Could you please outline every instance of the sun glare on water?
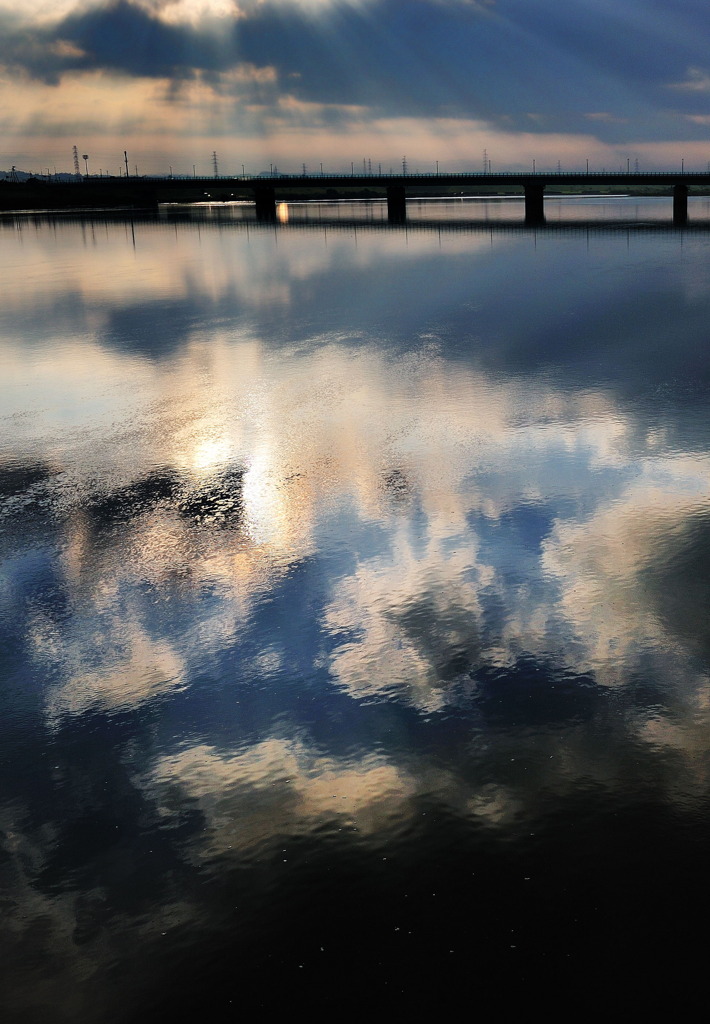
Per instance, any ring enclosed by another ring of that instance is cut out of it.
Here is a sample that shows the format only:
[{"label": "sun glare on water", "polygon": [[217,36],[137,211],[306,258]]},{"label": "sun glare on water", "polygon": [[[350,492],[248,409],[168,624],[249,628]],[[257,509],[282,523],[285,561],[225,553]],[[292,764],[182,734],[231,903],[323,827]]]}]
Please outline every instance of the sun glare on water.
[{"label": "sun glare on water", "polygon": [[232,446],[229,440],[225,438],[206,438],[197,445],[192,454],[190,461],[190,469],[196,476],[207,476],[228,462],[232,453]]}]

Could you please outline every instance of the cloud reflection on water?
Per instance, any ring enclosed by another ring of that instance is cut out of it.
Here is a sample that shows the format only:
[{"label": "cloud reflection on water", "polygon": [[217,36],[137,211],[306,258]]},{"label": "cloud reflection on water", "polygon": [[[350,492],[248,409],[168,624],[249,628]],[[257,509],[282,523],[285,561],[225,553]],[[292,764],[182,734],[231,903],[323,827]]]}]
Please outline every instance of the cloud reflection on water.
[{"label": "cloud reflection on water", "polygon": [[[72,620],[53,635],[36,620],[31,632],[40,659],[60,662],[63,681],[53,706],[122,705],[179,684],[194,650],[220,646],[295,566],[344,542],[332,534],[337,517],[346,515],[378,531],[374,549],[354,550],[352,567],[328,580],[329,599],[316,612],[328,643],[332,676],[355,696],[399,696],[429,710],[446,702],[446,683],[487,663],[512,664],[519,655],[548,653],[567,668],[622,680],[641,649],[683,648],[660,621],[643,570],[659,561],[659,545],[707,507],[706,459],[670,453],[662,459],[629,460],[624,443],[637,433],[609,394],[568,394],[543,381],[512,382],[447,362],[431,342],[415,357],[388,358],[374,349],[317,344],[313,353],[287,351],[268,355],[254,341],[245,347],[216,339],[185,354],[170,383],[183,400],[179,419],[160,411],[138,432],[140,441],[127,452],[123,432],[105,431],[97,448],[55,479],[63,517],[60,563]],[[171,627],[157,636],[140,587],[145,583],[193,605],[177,653]],[[544,507],[549,524],[539,554],[527,549],[525,570],[512,564],[505,524]],[[95,651],[97,626],[102,639],[101,668],[90,667],[88,683],[71,666],[82,661],[71,638]],[[149,499],[149,473],[152,466],[172,466],[159,492]],[[197,598],[207,586],[219,596],[204,613]],[[481,530],[490,538],[495,551],[481,551]],[[198,375],[203,383],[198,392],[188,386]]]},{"label": "cloud reflection on water", "polygon": [[[43,378],[64,381],[58,404],[43,411],[47,420],[20,423],[18,450],[5,456],[23,459],[22,432],[41,433],[42,454],[60,473],[57,493],[66,512],[63,569],[68,594],[91,581],[80,634],[91,635],[90,618],[98,615],[108,636],[124,631],[129,651],[156,644],[155,662],[169,687],[183,675],[168,637],[153,637],[142,612],[120,614],[113,626],[105,582],[130,605],[132,586],[189,577],[193,588],[216,586],[221,594],[221,612],[239,619],[293,565],[318,554],[329,518],[347,513],[381,530],[383,551],[359,551],[353,570],[330,581],[330,598],[319,613],[326,632],[350,631],[353,639],[330,654],[333,675],[354,694],[400,693],[425,708],[440,704],[455,661],[465,673],[488,661],[509,663],[521,654],[551,650],[566,666],[622,678],[637,649],[671,642],[651,605],[633,586],[643,566],[656,560],[660,526],[703,513],[707,505],[704,460],[691,465],[683,452],[665,452],[655,474],[650,453],[639,463],[638,428],[631,413],[606,389],[566,390],[543,375],[507,376],[446,359],[446,337],[429,330],[410,353],[389,352],[368,339],[355,347],[318,333],[298,345],[269,348],[247,324],[207,331],[197,324],[169,364],[155,364],[103,345],[100,311],[118,301],[117,281],[133,281],[125,303],[137,299],[134,287],[164,290],[158,281],[128,268],[100,281],[80,253],[74,270],[89,282],[96,342],[62,345],[27,360],[24,345],[8,347],[6,367],[25,382],[29,370],[41,409]],[[537,563],[530,562],[524,587],[505,582],[509,566],[497,567],[480,553],[479,521],[494,522],[545,507],[549,527]],[[118,487],[130,488],[158,466],[175,475],[174,491],[149,507],[128,508],[108,536],[97,537],[77,511],[94,487],[108,497]],[[133,654],[105,659],[93,698],[99,705],[142,692],[129,681]],[[87,406],[94,428],[87,441],[58,427],[65,409],[85,407],[91,380],[119,381]],[[328,261],[316,242],[301,249],[294,270],[281,253],[281,279],[290,282],[321,276]],[[172,291],[181,289],[192,256],[183,244],[172,261],[151,259]],[[220,504],[208,482],[233,467],[239,471],[239,509],[230,508],[229,484]],[[495,595],[500,611],[495,642],[481,636],[482,594]],[[61,661],[64,639],[53,645],[39,624],[33,631],[37,650]],[[263,279],[263,260],[249,261],[248,293],[253,303]],[[202,493],[205,506],[196,518],[184,515],[184,506]],[[231,288],[211,281],[211,299],[193,276],[205,303]],[[363,253],[340,242],[340,252],[363,266]],[[575,655],[565,651],[565,634],[575,637]],[[64,679],[75,677],[67,651]],[[208,530],[231,519],[232,531]],[[162,236],[149,232],[151,254]],[[85,684],[63,682],[62,693]],[[159,684],[144,685],[148,697]]]},{"label": "cloud reflection on water", "polygon": [[[206,910],[175,881],[194,871],[214,885],[226,863],[253,867],[294,840],[326,844],[345,834],[359,849],[415,840],[431,803],[467,827],[510,840],[550,827],[558,806],[585,793],[634,795],[651,790],[679,808],[703,799],[710,700],[707,662],[708,438],[694,395],[677,384],[644,400],[645,368],[620,383],[615,355],[600,349],[598,367],[579,366],[569,327],[559,343],[569,361],[503,369],[495,357],[519,336],[481,337],[474,276],[456,294],[446,290],[468,240],[455,238],[437,256],[439,275],[406,306],[417,330],[403,341],[397,294],[381,290],[383,263],[397,258],[419,282],[432,273],[430,239],[341,240],[334,270],[311,235],[282,247],[278,294],[230,290],[228,269],[250,265],[250,244],[240,237],[221,285],[203,289],[198,271],[176,329],[167,295],[181,293],[192,256],[158,231],[152,242],[164,245],[164,345],[134,332],[123,312],[143,297],[134,271],[117,262],[115,280],[92,280],[54,338],[8,330],[5,388],[17,387],[0,450],[3,567],[0,586],[6,661],[53,751],[52,810],[39,806],[32,791],[5,805],[4,848],[35,851],[13,857],[11,926],[27,940],[43,914],[62,971],[103,970],[129,938],[148,945],[173,928],[204,926]],[[155,868],[156,892],[130,902],[132,877],[114,869],[130,861],[124,834],[162,851]],[[559,265],[510,244],[531,274],[530,290],[518,289],[515,328],[539,316],[539,275],[557,277]],[[502,273],[508,261],[474,243],[468,261],[482,275]],[[108,838],[96,858],[78,825],[104,816]],[[366,319],[348,332],[336,315],[340,303],[367,306]],[[216,265],[225,237],[218,229],[202,234],[208,265]],[[447,303],[469,324],[464,340],[455,334]],[[55,276],[38,301],[62,304]],[[88,959],[70,945],[81,920]],[[10,300],[30,319],[29,301],[19,289]],[[578,290],[588,257],[575,251]]]}]

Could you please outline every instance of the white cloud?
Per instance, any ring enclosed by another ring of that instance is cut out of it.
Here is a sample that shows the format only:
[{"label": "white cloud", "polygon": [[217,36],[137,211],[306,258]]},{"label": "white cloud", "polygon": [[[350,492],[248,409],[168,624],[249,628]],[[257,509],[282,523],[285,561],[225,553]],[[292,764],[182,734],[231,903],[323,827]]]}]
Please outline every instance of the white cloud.
[{"label": "white cloud", "polygon": [[237,752],[224,752],[204,744],[185,748],[179,754],[162,756],[140,782],[158,802],[167,817],[186,800],[195,804],[205,817],[208,831],[200,836],[196,852],[198,857],[220,855],[232,850],[240,854],[263,845],[271,845],[278,835],[293,836],[330,820],[334,828],[347,825],[366,835],[386,830],[411,813],[410,806],[418,788],[411,774],[375,754],[347,760],[321,754],[300,739],[271,738]]},{"label": "white cloud", "polygon": [[[643,461],[636,479],[586,520],[560,520],[544,544],[541,568],[558,579],[562,587],[559,609],[573,626],[577,637],[575,668],[579,671],[593,671],[601,682],[614,685],[625,682],[629,669],[650,654],[668,654],[679,664],[684,664],[683,641],[671,632],[661,616],[650,572],[672,537],[679,536],[695,516],[704,514],[710,499],[710,458],[679,455],[675,458]],[[664,586],[662,574],[656,586]]]},{"label": "white cloud", "polygon": [[704,69],[697,67],[692,67],[688,69],[686,81],[669,84],[669,88],[677,90],[692,92],[710,92],[710,73]]}]

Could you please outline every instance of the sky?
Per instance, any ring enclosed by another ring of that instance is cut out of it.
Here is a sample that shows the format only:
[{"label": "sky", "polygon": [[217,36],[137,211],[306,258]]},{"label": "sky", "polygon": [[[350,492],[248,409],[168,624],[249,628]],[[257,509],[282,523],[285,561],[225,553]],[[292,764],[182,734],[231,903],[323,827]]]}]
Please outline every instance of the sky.
[{"label": "sky", "polygon": [[421,170],[482,170],[487,161],[492,170],[575,168],[661,168],[707,169],[710,164],[710,12],[706,0],[507,0],[22,0],[0,0],[0,169],[72,171],[74,144],[91,173],[118,173],[125,150],[138,173],[213,173],[212,153],[216,153],[220,174],[260,173],[274,163],[282,171],[338,171],[364,167]]}]

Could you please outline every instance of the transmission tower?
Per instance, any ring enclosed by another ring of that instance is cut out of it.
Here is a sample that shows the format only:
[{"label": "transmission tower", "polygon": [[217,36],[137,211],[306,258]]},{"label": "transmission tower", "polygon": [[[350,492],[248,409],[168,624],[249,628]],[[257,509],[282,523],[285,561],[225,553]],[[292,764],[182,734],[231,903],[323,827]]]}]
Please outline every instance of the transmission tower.
[{"label": "transmission tower", "polygon": [[219,176],[218,169],[218,160],[216,151],[213,151],[212,156],[212,160],[214,175],[215,179]]},{"label": "transmission tower", "polygon": [[79,162],[78,150],[76,144],[73,147],[73,155],[74,173],[77,178],[81,177],[80,167]]}]

